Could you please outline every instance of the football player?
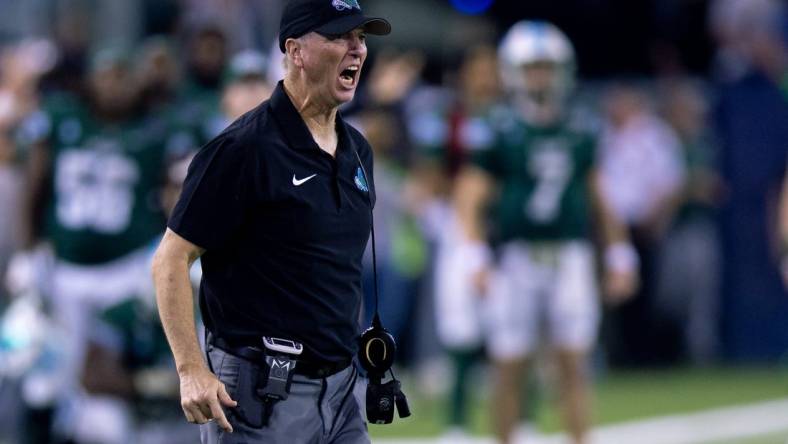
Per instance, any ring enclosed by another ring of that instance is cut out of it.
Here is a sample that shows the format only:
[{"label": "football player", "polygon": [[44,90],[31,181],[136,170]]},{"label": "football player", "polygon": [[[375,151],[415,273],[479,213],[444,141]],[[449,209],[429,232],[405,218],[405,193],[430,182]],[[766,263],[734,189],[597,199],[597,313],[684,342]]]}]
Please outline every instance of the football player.
[{"label": "football player", "polygon": [[[604,290],[610,301],[621,301],[632,293],[636,285],[637,258],[624,230],[609,211],[599,190],[595,165],[595,141],[592,134],[571,117],[569,100],[575,80],[575,58],[571,42],[557,27],[545,22],[523,21],[512,26],[500,44],[499,55],[503,85],[511,99],[511,111],[496,117],[496,142],[475,152],[472,166],[464,169],[456,189],[456,207],[467,233],[486,233],[496,249],[497,263],[486,279],[490,319],[487,347],[495,366],[495,424],[500,442],[511,442],[519,415],[520,397],[529,361],[544,342],[550,349],[558,375],[558,387],[564,420],[573,444],[586,443],[590,416],[587,358],[595,342],[599,316],[594,251],[589,240],[591,226],[599,227],[604,245]],[[487,227],[482,214],[487,207],[492,210]]]},{"label": "football player", "polygon": [[[448,429],[444,436],[444,442],[453,442],[466,436],[470,424],[466,412],[468,408],[469,376],[473,367],[483,361],[483,321],[480,308],[483,303],[484,293],[476,278],[480,271],[489,268],[491,253],[486,243],[477,235],[468,235],[458,219],[456,205],[450,199],[458,172],[475,151],[488,147],[494,140],[493,119],[501,97],[496,50],[494,46],[482,45],[469,48],[463,55],[454,89],[438,89],[424,88],[412,97],[409,104],[409,130],[421,156],[414,175],[421,189],[431,191],[422,214],[435,245],[434,283],[435,323],[439,339],[449,358],[453,375],[449,396]],[[467,189],[458,193],[473,192],[477,189]]]},{"label": "football player", "polygon": [[[130,302],[150,288],[149,251],[165,227],[159,197],[164,171],[164,149],[169,131],[165,121],[140,113],[139,90],[124,52],[104,49],[92,59],[85,100],[69,96],[51,97],[33,121],[38,132],[30,156],[28,227],[39,227],[28,239],[29,246],[43,241],[51,245],[55,258],[50,275],[52,312],[63,332],[69,357],[60,375],[69,393],[61,394],[74,408],[69,414],[69,437],[77,442],[125,443],[133,429],[129,401],[137,392],[125,362],[127,338],[113,318],[117,307],[134,306]],[[25,253],[19,253],[15,262],[22,265]]]}]

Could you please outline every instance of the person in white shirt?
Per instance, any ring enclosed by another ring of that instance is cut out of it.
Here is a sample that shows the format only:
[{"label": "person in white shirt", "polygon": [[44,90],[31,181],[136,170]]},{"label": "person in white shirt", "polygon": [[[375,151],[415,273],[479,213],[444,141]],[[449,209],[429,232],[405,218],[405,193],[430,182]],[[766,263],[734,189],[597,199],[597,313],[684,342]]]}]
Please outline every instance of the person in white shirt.
[{"label": "person in white shirt", "polygon": [[678,327],[659,317],[654,298],[656,254],[660,241],[669,226],[685,180],[684,164],[680,140],[674,130],[653,111],[646,94],[635,85],[621,84],[613,87],[607,94],[604,100],[607,121],[603,129],[598,151],[601,189],[616,216],[630,228],[630,235],[641,261],[641,285],[639,294],[610,313],[610,327],[607,331],[608,356],[612,365],[637,366],[665,363],[678,360],[681,340]]}]

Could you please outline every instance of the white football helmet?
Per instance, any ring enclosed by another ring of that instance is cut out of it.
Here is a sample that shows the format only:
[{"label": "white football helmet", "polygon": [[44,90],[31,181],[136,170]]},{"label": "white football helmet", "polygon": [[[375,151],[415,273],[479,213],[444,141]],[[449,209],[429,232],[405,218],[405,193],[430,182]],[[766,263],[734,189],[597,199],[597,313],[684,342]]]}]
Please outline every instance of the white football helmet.
[{"label": "white football helmet", "polygon": [[[562,107],[574,87],[575,71],[575,54],[571,43],[565,34],[555,26],[547,22],[539,21],[520,21],[513,25],[501,41],[499,48],[500,67],[502,80],[505,88],[516,95],[518,100],[524,100],[532,106],[542,106],[544,101],[549,101]],[[525,73],[527,67],[537,65],[552,65],[555,70],[553,77],[547,85],[529,85],[528,77]]]}]

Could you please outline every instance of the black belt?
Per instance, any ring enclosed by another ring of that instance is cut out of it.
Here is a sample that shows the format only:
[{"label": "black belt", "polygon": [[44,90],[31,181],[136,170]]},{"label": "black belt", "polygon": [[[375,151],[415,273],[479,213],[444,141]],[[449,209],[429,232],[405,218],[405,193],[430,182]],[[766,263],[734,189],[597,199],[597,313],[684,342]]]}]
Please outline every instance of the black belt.
[{"label": "black belt", "polygon": [[[341,371],[348,367],[351,363],[351,357],[342,361],[318,363],[300,359],[296,359],[297,363],[293,372],[311,379],[316,379],[328,377]],[[259,364],[265,365],[265,358],[266,354],[264,349],[253,346],[234,345],[209,333],[207,342],[211,345],[237,357]]]}]

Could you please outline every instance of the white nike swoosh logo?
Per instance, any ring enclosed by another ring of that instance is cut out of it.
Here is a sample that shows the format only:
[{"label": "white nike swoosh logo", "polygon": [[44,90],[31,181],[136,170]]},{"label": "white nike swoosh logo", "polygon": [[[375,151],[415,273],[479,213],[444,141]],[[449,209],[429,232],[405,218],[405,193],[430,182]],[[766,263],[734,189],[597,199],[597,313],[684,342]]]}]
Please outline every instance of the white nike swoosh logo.
[{"label": "white nike swoosh logo", "polygon": [[294,186],[299,186],[303,184],[316,176],[316,174],[314,174],[308,177],[301,179],[300,180],[296,178],[295,173],[293,176],[292,182]]}]

